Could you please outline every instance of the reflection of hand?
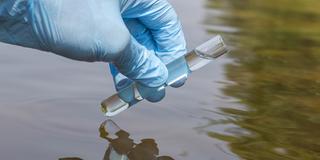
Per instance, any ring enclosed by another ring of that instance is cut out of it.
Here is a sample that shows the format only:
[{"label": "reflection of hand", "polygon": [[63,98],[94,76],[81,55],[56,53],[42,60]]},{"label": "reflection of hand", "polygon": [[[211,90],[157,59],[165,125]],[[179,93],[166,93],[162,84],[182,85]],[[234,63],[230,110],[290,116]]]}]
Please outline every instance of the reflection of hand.
[{"label": "reflection of hand", "polygon": [[156,158],[159,153],[159,149],[158,149],[157,145],[153,139],[145,139],[141,140],[141,143],[137,144],[133,150],[128,154],[128,158],[131,160],[145,160],[143,159],[152,160],[156,160]]},{"label": "reflection of hand", "polygon": [[[175,13],[169,4],[164,0],[137,0],[133,1],[123,0],[59,0],[3,0],[0,5],[0,41],[8,43],[52,52],[59,55],[78,60],[87,61],[96,61],[113,62],[119,71],[129,78],[147,87],[158,87],[165,83],[168,76],[168,72],[164,63],[166,63],[185,53],[185,44],[180,24]],[[130,30],[133,34],[135,38],[133,38],[122,20],[125,19]],[[136,39],[144,45],[139,44]]]},{"label": "reflection of hand", "polygon": [[122,154],[126,155],[127,154],[131,151],[134,146],[134,144],[133,139],[129,138],[129,133],[128,133],[125,131],[121,130],[116,133],[116,134],[118,137],[118,138],[110,140],[110,144],[118,154]]},{"label": "reflection of hand", "polygon": [[[110,159],[110,157],[115,156],[113,153],[117,153],[119,155],[115,157],[126,157],[132,160],[154,159],[155,160],[173,160],[171,157],[167,156],[163,156],[157,157],[159,154],[159,150],[156,141],[153,139],[142,139],[140,143],[136,144],[135,144],[133,139],[131,138],[129,133],[123,130],[115,123],[111,120],[107,120],[101,124],[99,129],[100,135],[105,135],[106,131],[109,137],[102,137],[103,139],[107,139],[109,142],[109,146],[106,152],[105,151],[104,159]],[[116,138],[111,138],[111,137],[115,137]],[[107,132],[110,131],[110,133]]]}]

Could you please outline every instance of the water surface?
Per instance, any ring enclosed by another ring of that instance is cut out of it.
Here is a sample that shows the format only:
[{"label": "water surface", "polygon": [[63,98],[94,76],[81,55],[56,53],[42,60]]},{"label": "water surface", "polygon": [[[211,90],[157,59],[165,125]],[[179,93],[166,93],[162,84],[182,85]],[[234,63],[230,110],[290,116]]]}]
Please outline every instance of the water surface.
[{"label": "water surface", "polygon": [[154,104],[143,102],[114,118],[112,122],[105,119],[99,109],[99,102],[114,92],[112,81],[104,63],[89,63],[72,61],[55,55],[34,50],[4,44],[0,43],[0,159],[30,159],[34,160],[53,159],[76,160],[83,159],[87,160],[104,159],[109,156],[127,156],[133,159],[191,160],[240,159],[257,160],[320,159],[320,109],[320,78],[319,74],[320,50],[320,11],[320,3],[316,0],[245,0],[241,1],[231,0],[171,0],[181,18],[190,50],[216,33],[222,34],[233,50],[229,55],[221,58],[203,69],[193,73],[185,86],[179,89],[168,89],[166,98],[160,103]]}]

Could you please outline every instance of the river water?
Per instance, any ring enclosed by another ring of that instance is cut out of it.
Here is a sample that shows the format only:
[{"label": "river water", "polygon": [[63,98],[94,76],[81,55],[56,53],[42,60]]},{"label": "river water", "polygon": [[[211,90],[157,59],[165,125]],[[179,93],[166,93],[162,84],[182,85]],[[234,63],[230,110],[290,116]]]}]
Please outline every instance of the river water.
[{"label": "river water", "polygon": [[[0,159],[28,159],[32,160],[55,159],[82,159],[86,160],[105,159],[120,153],[133,159],[174,159],[178,160],[263,159],[320,159],[320,114],[319,105],[320,79],[318,75],[320,58],[319,54],[320,34],[318,19],[320,14],[316,6],[320,4],[317,0],[297,0],[293,1],[283,0],[256,1],[252,0],[239,1],[229,0],[170,0],[180,15],[190,50],[216,33],[222,34],[232,50],[230,54],[222,57],[206,67],[192,74],[185,86],[179,89],[167,89],[167,96],[162,102],[155,104],[144,102],[106,122],[99,108],[100,101],[114,93],[113,84],[106,63],[89,63],[73,61],[51,54],[0,43]],[[114,129],[117,135],[112,135]]]}]

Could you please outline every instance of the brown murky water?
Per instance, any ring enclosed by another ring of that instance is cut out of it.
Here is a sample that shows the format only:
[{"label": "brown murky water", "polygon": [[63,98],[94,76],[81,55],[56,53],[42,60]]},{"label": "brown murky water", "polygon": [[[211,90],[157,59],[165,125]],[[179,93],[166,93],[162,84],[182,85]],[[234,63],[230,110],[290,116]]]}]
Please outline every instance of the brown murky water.
[{"label": "brown murky water", "polygon": [[[228,106],[221,106],[220,111],[225,116],[222,120],[211,116],[208,126],[223,125],[236,125],[240,129],[228,131],[231,134],[222,134],[209,129],[208,136],[228,142],[230,150],[243,159],[262,160],[285,160],[289,159],[296,160],[315,160],[320,159],[320,80],[319,72],[320,66],[320,9],[319,11],[320,1],[314,0],[246,0],[242,1],[230,0],[209,1],[208,6],[221,9],[226,13],[218,17],[208,17],[208,24],[227,26],[239,29],[234,32],[223,32],[230,42],[236,49],[230,54],[234,62],[226,66],[227,78],[234,82],[227,85],[224,90],[225,95],[237,98],[238,102]],[[242,106],[233,108],[234,104]],[[211,28],[210,32],[218,31]]]},{"label": "brown murky water", "polygon": [[179,89],[168,89],[166,99],[156,104],[144,102],[108,121],[103,116],[99,109],[99,102],[114,92],[112,81],[105,64],[77,62],[43,52],[8,45],[0,43],[0,159],[27,159],[33,160],[56,159],[72,160],[83,159],[87,160],[106,159],[119,160],[128,158],[132,159],[185,160],[246,159],[250,160],[285,159],[308,159],[313,160],[320,159],[320,127],[319,93],[320,89],[318,72],[320,59],[319,53],[320,35],[319,25],[320,14],[316,6],[320,6],[317,0],[278,0],[262,1],[250,0],[241,1],[229,0],[170,0],[180,15],[190,49],[211,37],[215,33],[223,34],[233,49],[229,56],[225,56],[201,70],[193,73],[185,86]]}]

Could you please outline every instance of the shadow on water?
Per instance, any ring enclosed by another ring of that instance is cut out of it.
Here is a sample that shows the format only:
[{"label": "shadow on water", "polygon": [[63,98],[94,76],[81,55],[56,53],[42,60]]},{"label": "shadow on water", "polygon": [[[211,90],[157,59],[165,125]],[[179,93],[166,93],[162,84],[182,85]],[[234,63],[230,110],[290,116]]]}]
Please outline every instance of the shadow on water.
[{"label": "shadow on water", "polygon": [[[227,12],[218,17],[209,17],[206,24],[228,26],[238,28],[237,32],[231,33],[225,32],[224,36],[237,48],[229,55],[235,62],[226,66],[226,77],[235,83],[225,87],[224,94],[237,98],[239,102],[229,106],[221,107],[220,111],[227,118],[219,120],[213,118],[209,120],[209,124],[200,128],[207,132],[208,136],[217,139],[228,142],[231,151],[243,159],[252,160],[308,159],[313,160],[320,159],[320,58],[320,1],[315,0],[213,0],[208,1],[208,7],[217,10],[223,10]],[[218,133],[208,127],[219,125],[229,125],[240,127],[236,131],[231,129],[229,133]],[[217,32],[213,29],[208,32]],[[242,106],[237,108],[232,106]]]},{"label": "shadow on water", "polygon": [[[135,143],[133,139],[132,139],[127,131],[121,129],[116,123],[111,120],[106,120],[100,125],[99,129],[100,137],[108,142],[108,146],[103,157],[103,160],[175,160],[168,156],[159,156],[159,150],[156,141],[153,139],[147,138],[149,139],[142,139],[139,143]],[[60,160],[82,160],[81,158],[75,157],[67,157],[63,158],[58,159]]]}]

